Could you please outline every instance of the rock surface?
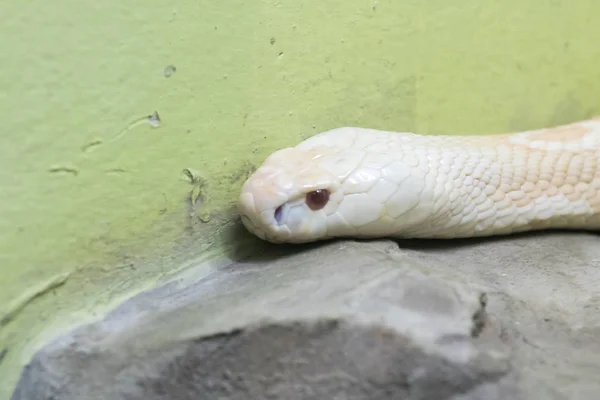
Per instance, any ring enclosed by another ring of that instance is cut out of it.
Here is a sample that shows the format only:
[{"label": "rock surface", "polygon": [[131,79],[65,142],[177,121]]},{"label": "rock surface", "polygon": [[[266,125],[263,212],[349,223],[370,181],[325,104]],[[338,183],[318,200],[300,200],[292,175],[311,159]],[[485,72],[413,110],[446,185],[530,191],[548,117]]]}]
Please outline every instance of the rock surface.
[{"label": "rock surface", "polygon": [[293,254],[279,246],[270,251],[271,256],[232,263],[205,277],[194,278],[194,270],[184,272],[176,281],[132,298],[99,322],[79,328],[41,349],[25,369],[12,400],[189,399],[436,399],[591,399],[600,396],[600,241],[596,235],[577,233],[555,233],[488,240],[448,242],[338,241],[294,249]]}]

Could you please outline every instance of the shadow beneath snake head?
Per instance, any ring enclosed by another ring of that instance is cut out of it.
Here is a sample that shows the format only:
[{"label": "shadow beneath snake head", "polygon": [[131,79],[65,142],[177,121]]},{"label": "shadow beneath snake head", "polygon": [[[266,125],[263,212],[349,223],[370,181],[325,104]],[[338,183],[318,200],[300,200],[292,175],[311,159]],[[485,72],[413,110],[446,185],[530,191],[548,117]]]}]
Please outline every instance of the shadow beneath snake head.
[{"label": "shadow beneath snake head", "polygon": [[582,233],[600,236],[600,232],[592,232],[584,230],[562,229],[535,231],[477,238],[451,239],[407,239],[388,237],[384,237],[376,239],[352,238],[338,238],[304,244],[273,244],[262,240],[247,231],[240,221],[236,221],[236,225],[231,231],[231,235],[228,239],[231,245],[228,254],[231,259],[241,262],[268,261],[284,258],[303,252],[317,249],[335,241],[362,242],[367,242],[371,240],[378,240],[387,239],[397,244],[399,248],[432,252],[443,251],[451,249],[474,247],[501,242],[564,235],[566,233]]},{"label": "shadow beneath snake head", "polygon": [[229,258],[237,262],[271,261],[291,256],[303,252],[312,250],[323,246],[331,241],[324,241],[302,244],[274,244],[260,239],[248,231],[242,224],[240,218],[236,219],[234,227],[230,230],[230,234],[226,241],[230,244],[227,254]]}]

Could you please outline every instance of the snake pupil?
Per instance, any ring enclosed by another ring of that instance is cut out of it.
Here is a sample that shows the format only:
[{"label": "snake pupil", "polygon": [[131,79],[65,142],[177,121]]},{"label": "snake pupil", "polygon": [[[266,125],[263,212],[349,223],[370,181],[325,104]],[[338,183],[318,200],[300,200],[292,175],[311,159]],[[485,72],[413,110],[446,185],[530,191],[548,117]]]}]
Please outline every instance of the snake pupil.
[{"label": "snake pupil", "polygon": [[330,194],[328,190],[324,189],[318,189],[307,193],[306,198],[306,203],[311,210],[316,211],[321,209],[325,207],[328,203]]}]

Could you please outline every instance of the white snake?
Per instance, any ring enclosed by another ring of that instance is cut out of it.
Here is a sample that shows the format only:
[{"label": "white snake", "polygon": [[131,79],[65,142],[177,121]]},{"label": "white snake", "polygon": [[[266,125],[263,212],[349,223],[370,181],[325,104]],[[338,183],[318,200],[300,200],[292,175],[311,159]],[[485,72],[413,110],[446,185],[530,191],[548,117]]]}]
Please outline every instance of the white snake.
[{"label": "white snake", "polygon": [[294,147],[279,150],[270,155],[243,185],[238,204],[238,209],[245,227],[261,239],[276,243],[299,243],[339,237],[368,238],[456,238],[489,236],[544,229],[573,229],[600,230],[600,118],[550,128],[497,135],[459,136],[424,135],[347,127],[335,129],[313,136]]}]

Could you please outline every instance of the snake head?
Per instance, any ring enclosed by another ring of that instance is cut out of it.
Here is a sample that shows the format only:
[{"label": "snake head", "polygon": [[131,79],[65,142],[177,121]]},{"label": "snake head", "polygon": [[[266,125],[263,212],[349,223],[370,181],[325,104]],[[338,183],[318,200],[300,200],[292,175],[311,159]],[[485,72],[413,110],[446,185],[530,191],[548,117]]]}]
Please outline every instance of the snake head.
[{"label": "snake head", "polygon": [[238,207],[243,223],[250,232],[265,240],[276,243],[301,243],[336,237],[368,237],[390,235],[407,235],[427,222],[434,209],[434,184],[426,185],[426,178],[429,168],[427,152],[412,143],[416,137],[412,134],[391,134],[359,128],[345,127],[318,134],[302,142],[295,147],[276,151],[244,183],[238,203]]},{"label": "snake head", "polygon": [[327,149],[316,149],[305,151],[294,148],[287,148],[273,152],[244,184],[238,202],[238,209],[243,225],[252,233],[262,239],[275,243],[289,242],[294,243],[309,242],[326,237],[327,232],[327,221],[329,216],[335,212],[344,195],[339,191],[340,181],[330,170],[318,167],[314,160],[327,154]]}]

